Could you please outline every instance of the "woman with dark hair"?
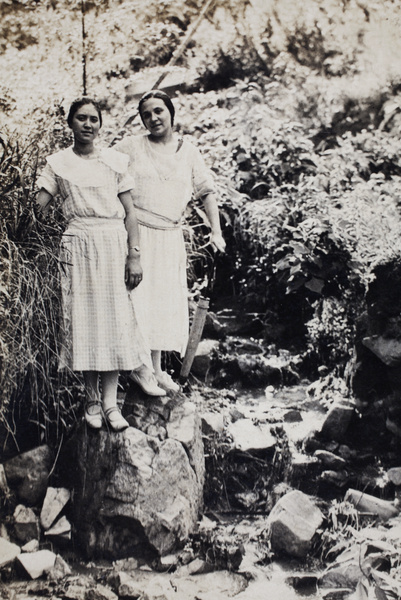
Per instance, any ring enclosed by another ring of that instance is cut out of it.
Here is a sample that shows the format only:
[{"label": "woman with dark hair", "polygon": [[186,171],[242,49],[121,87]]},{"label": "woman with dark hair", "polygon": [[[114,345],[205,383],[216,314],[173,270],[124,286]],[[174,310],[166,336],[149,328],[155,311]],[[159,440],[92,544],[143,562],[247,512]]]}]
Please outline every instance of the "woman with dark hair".
[{"label": "woman with dark hair", "polygon": [[[46,166],[38,179],[39,192],[37,198],[40,211],[47,215],[51,199],[56,195],[61,197],[61,206],[67,225],[61,241],[61,281],[63,308],[64,341],[60,359],[60,366],[83,372],[86,393],[85,420],[94,429],[101,428],[103,416],[113,430],[118,431],[128,426],[117,405],[117,390],[119,370],[130,371],[152,362],[140,336],[129,292],[142,281],[142,271],[138,249],[138,225],[130,194],[134,184],[127,171],[128,157],[112,149],[98,149],[93,145],[102,124],[101,110],[96,101],[86,97],[72,102],[67,120],[74,137],[73,145],[48,157]],[[155,383],[153,391],[155,396],[166,394]]]},{"label": "woman with dark hair", "polygon": [[[176,391],[180,388],[162,368],[161,351],[176,351],[183,355],[188,341],[188,299],[186,269],[186,253],[181,224],[186,207],[192,196],[201,199],[211,227],[210,243],[215,250],[224,251],[225,244],[221,231],[213,178],[196,147],[190,142],[178,136],[173,129],[175,113],[173,103],[167,94],[157,89],[144,94],[139,103],[138,109],[143,123],[147,130],[147,135],[128,137],[117,144],[116,148],[130,157],[129,171],[135,181],[135,187],[131,192],[138,219],[141,260],[143,271],[143,281],[132,295],[139,326],[151,351],[154,370],[158,385],[168,391]],[[140,384],[138,374],[134,372],[130,376]]]}]

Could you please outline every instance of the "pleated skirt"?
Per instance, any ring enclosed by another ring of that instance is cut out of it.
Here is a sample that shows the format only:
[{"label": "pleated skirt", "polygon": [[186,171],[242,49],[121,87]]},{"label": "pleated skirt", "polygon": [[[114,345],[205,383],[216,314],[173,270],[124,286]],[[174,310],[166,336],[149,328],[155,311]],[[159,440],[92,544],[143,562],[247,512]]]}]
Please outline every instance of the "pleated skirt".
[{"label": "pleated skirt", "polygon": [[68,367],[75,371],[129,371],[138,367],[143,363],[150,364],[150,356],[140,332],[129,293],[125,284],[125,267],[127,252],[127,234],[123,221],[119,219],[86,218],[72,220],[62,237],[61,252],[61,278],[63,321],[60,360],[60,368]]},{"label": "pleated skirt", "polygon": [[186,267],[186,251],[181,228],[157,229],[139,224],[141,256],[141,262],[143,270],[143,280],[131,295],[138,322],[146,344],[151,350],[175,351],[183,355],[187,346],[189,325],[187,280]]}]

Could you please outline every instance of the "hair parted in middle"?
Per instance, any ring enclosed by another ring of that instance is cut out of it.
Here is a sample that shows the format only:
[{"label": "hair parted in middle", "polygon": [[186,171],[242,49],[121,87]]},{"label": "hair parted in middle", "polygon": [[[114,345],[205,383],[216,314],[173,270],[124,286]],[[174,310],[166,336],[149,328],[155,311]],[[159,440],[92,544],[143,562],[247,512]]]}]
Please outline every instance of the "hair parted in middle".
[{"label": "hair parted in middle", "polygon": [[175,109],[170,97],[164,92],[160,90],[150,90],[143,95],[140,100],[138,104],[138,110],[143,122],[142,111],[142,107],[144,102],[152,98],[156,98],[162,100],[166,106],[170,113],[171,117],[171,124],[173,127],[174,123]]},{"label": "hair parted in middle", "polygon": [[98,114],[99,118],[100,126],[102,126],[102,114],[100,104],[95,100],[86,96],[82,97],[75,100],[71,103],[67,118],[67,122],[70,128],[72,127],[72,121],[75,114],[81,107],[89,104],[94,106]]}]

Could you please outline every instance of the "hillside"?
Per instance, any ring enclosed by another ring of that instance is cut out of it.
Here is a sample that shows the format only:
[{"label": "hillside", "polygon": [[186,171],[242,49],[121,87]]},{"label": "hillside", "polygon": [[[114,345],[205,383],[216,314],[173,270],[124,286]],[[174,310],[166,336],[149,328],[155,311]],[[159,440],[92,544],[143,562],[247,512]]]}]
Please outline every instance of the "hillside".
[{"label": "hillside", "polygon": [[[240,300],[243,311],[258,315],[258,330],[253,333],[265,343],[302,351],[308,375],[315,377],[322,366],[342,375],[352,354],[356,320],[363,308],[365,290],[375,264],[397,253],[401,234],[399,208],[401,193],[400,89],[401,83],[401,9],[398,2],[366,0],[310,0],[296,3],[285,0],[215,0],[164,85],[176,87],[177,128],[195,140],[213,170],[220,191],[221,209],[228,251],[221,267],[225,271],[216,286],[216,295],[226,293]],[[49,152],[71,143],[64,113],[71,100],[83,92],[82,43],[82,5],[84,12],[87,92],[102,101],[105,116],[100,143],[107,145],[126,133],[142,129],[135,117],[138,95],[155,82],[191,30],[204,3],[199,0],[101,1],[81,2],[14,0],[0,4],[1,32],[0,58],[3,154],[1,158],[2,276],[0,291],[4,308],[0,313],[1,345],[5,358],[0,375],[6,404],[14,390],[38,404],[38,398],[72,392],[52,373],[55,366],[55,330],[48,325],[58,318],[55,249],[58,235],[26,241],[24,228],[26,213],[32,209],[35,175]],[[190,243],[195,239],[201,247],[207,239],[201,212],[195,208],[188,215],[191,296],[197,296],[206,276],[201,256]],[[33,376],[35,385],[25,383]],[[59,222],[51,224],[59,232]],[[43,318],[37,319],[38,306]]]}]

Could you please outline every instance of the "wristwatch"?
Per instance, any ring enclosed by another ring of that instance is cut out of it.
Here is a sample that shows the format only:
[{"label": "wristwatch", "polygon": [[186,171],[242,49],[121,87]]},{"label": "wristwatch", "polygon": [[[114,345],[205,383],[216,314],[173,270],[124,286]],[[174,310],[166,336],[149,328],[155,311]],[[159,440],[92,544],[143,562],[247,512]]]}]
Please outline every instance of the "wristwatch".
[{"label": "wristwatch", "polygon": [[140,253],[140,247],[138,246],[129,246],[129,251],[132,251],[133,250],[139,253]]}]

